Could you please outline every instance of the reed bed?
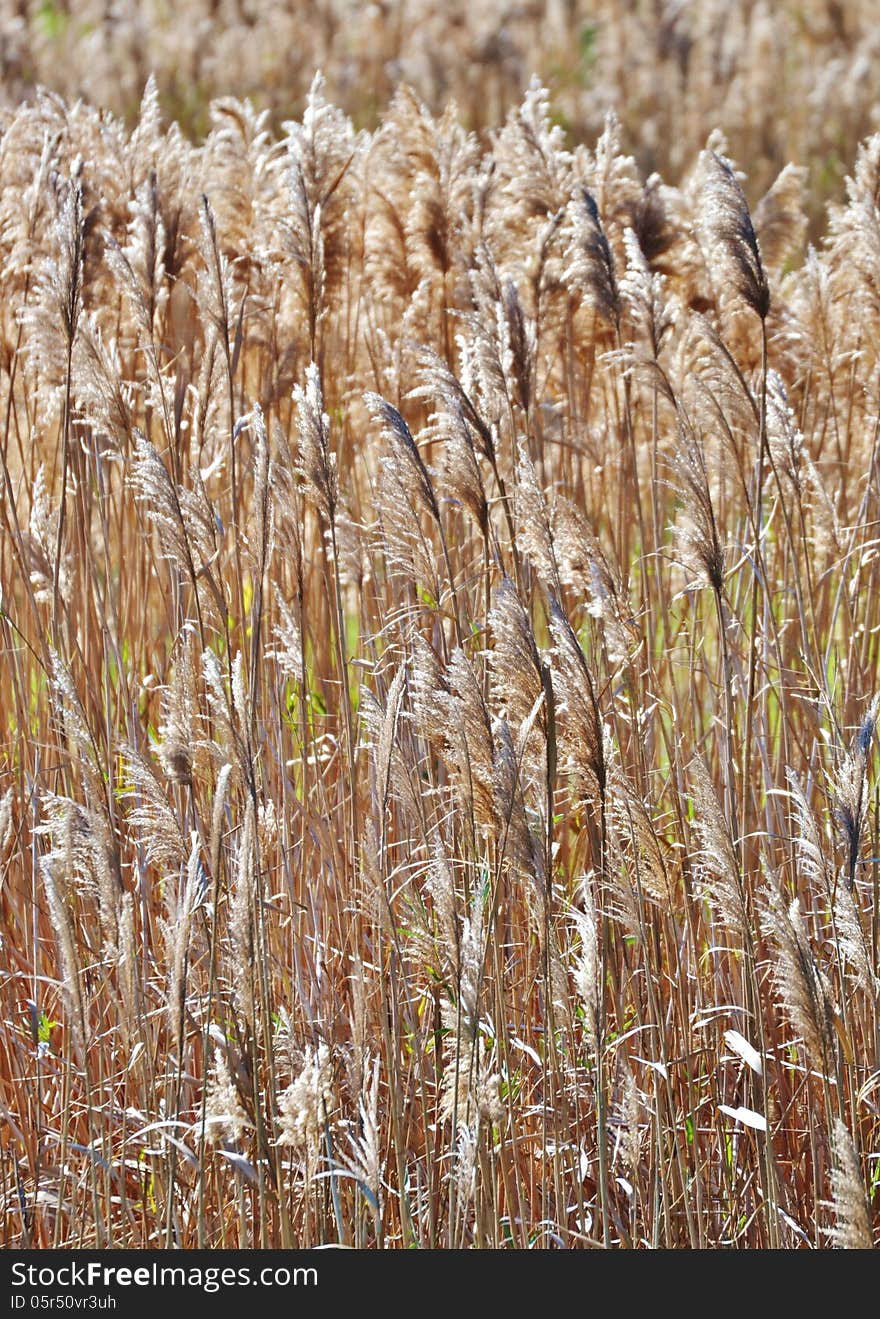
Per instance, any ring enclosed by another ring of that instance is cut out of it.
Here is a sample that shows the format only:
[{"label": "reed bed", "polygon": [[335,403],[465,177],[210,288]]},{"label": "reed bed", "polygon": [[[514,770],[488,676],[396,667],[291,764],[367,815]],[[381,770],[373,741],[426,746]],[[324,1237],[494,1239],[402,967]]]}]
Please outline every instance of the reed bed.
[{"label": "reed bed", "polygon": [[372,128],[358,128],[316,77],[300,117],[281,126],[246,100],[215,99],[198,143],[165,117],[152,79],[133,122],[43,91],[4,113],[0,146],[0,424],[2,437],[0,845],[0,1230],[5,1246],[226,1247],[870,1247],[880,1224],[880,871],[877,524],[880,504],[880,134],[854,143],[845,190],[806,243],[814,202],[805,169],[788,163],[757,192],[717,128],[668,184],[628,154],[625,128],[612,113],[589,143],[573,144],[537,80],[487,133],[399,88]]}]

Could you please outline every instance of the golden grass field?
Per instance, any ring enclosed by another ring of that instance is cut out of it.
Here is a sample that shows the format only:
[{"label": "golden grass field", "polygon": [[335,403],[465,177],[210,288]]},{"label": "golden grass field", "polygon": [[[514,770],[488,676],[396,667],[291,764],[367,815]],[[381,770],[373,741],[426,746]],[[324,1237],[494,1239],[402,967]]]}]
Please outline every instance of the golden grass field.
[{"label": "golden grass field", "polygon": [[872,3],[504,5],[207,3],[0,4],[0,1190],[4,1247],[870,1248],[880,1229],[880,811],[875,730],[880,710],[880,122],[870,74],[878,41]]}]

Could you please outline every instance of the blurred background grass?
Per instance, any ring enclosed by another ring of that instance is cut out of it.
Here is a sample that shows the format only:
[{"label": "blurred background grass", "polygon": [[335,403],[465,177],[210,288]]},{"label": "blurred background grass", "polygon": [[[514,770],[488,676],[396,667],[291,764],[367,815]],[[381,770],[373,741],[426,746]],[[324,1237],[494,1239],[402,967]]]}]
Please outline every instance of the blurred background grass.
[{"label": "blurred background grass", "polygon": [[180,0],[1,0],[0,5],[0,105],[13,106],[42,84],[69,99],[81,97],[134,121],[147,77],[155,75],[165,113],[198,141],[210,128],[209,102],[219,96],[247,97],[270,114],[273,128],[300,114],[316,67],[325,73],[328,97],[351,116],[356,127],[373,128],[398,84],[409,84],[434,113],[454,101],[467,126],[484,132],[501,122],[534,73],[550,88],[554,114],[574,140],[594,140],[610,107],[622,122],[624,144],[646,173],[656,170],[675,183],[704,144],[708,130],[723,124],[730,152],[748,172],[750,192],[759,197],[788,160],[808,167],[813,226],[829,197],[839,196],[857,142],[879,126],[875,75],[880,39],[876,0],[777,0],[557,0],[544,4],[498,0],[384,0],[366,5],[356,0]]}]

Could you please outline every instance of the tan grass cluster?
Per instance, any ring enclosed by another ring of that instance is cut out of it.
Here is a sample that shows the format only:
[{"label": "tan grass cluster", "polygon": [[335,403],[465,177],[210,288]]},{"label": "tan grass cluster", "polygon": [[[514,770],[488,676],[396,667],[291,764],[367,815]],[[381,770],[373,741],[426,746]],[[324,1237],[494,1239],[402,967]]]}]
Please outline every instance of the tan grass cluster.
[{"label": "tan grass cluster", "polygon": [[3,1244],[37,1246],[813,1246],[870,1244],[880,1209],[877,713],[880,478],[880,134],[863,140],[819,245],[805,250],[805,179],[787,166],[750,211],[747,181],[716,131],[670,184],[639,167],[613,114],[589,146],[567,138],[536,81],[487,138],[401,89],[370,131],[357,129],[316,78],[300,119],[278,131],[246,101],[216,100],[200,145],[166,122],[152,82],[133,124],[45,93],[5,113],[0,140],[0,419],[2,437],[0,847],[0,1135]]}]

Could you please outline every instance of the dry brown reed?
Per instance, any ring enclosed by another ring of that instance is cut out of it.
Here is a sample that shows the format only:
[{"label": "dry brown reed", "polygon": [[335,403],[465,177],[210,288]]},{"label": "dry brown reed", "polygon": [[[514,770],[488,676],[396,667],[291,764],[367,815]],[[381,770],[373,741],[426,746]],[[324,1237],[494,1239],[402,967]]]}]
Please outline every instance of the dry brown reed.
[{"label": "dry brown reed", "polygon": [[[3,479],[0,695],[0,1158],[4,1245],[55,1246],[869,1246],[878,1233],[880,1045],[880,803],[875,770],[878,652],[880,142],[857,104],[835,103],[856,159],[821,237],[814,227],[824,193],[769,149],[750,179],[731,160],[752,131],[706,137],[725,105],[706,82],[696,103],[655,109],[656,148],[625,154],[640,97],[575,140],[537,81],[514,102],[515,54],[539,20],[521,17],[487,84],[505,111],[491,136],[404,91],[356,124],[332,100],[344,74],[311,80],[300,120],[279,125],[244,101],[215,101],[198,142],[166,121],[155,83],[130,121],[45,92],[3,110],[0,132],[0,414]],[[802,143],[821,151],[829,86],[866,47],[865,4],[842,9]],[[40,76],[50,47],[121,60],[107,34],[88,43],[73,16],[40,37],[27,5],[16,77]],[[624,54],[611,5],[598,5],[595,73],[604,88],[651,52]],[[444,101],[453,89],[423,62],[438,13],[426,6],[421,39],[397,37],[402,71]],[[692,7],[670,22],[666,61],[707,63],[711,33]],[[776,34],[766,6],[736,5],[730,60]],[[164,48],[158,23],[150,52],[172,103],[189,54]],[[215,87],[226,48],[219,29],[198,55],[203,83]],[[258,38],[314,63],[270,18]],[[767,82],[740,71],[737,94],[750,105]],[[117,104],[126,111],[134,72],[122,61]],[[673,131],[691,113],[700,136]]]}]

